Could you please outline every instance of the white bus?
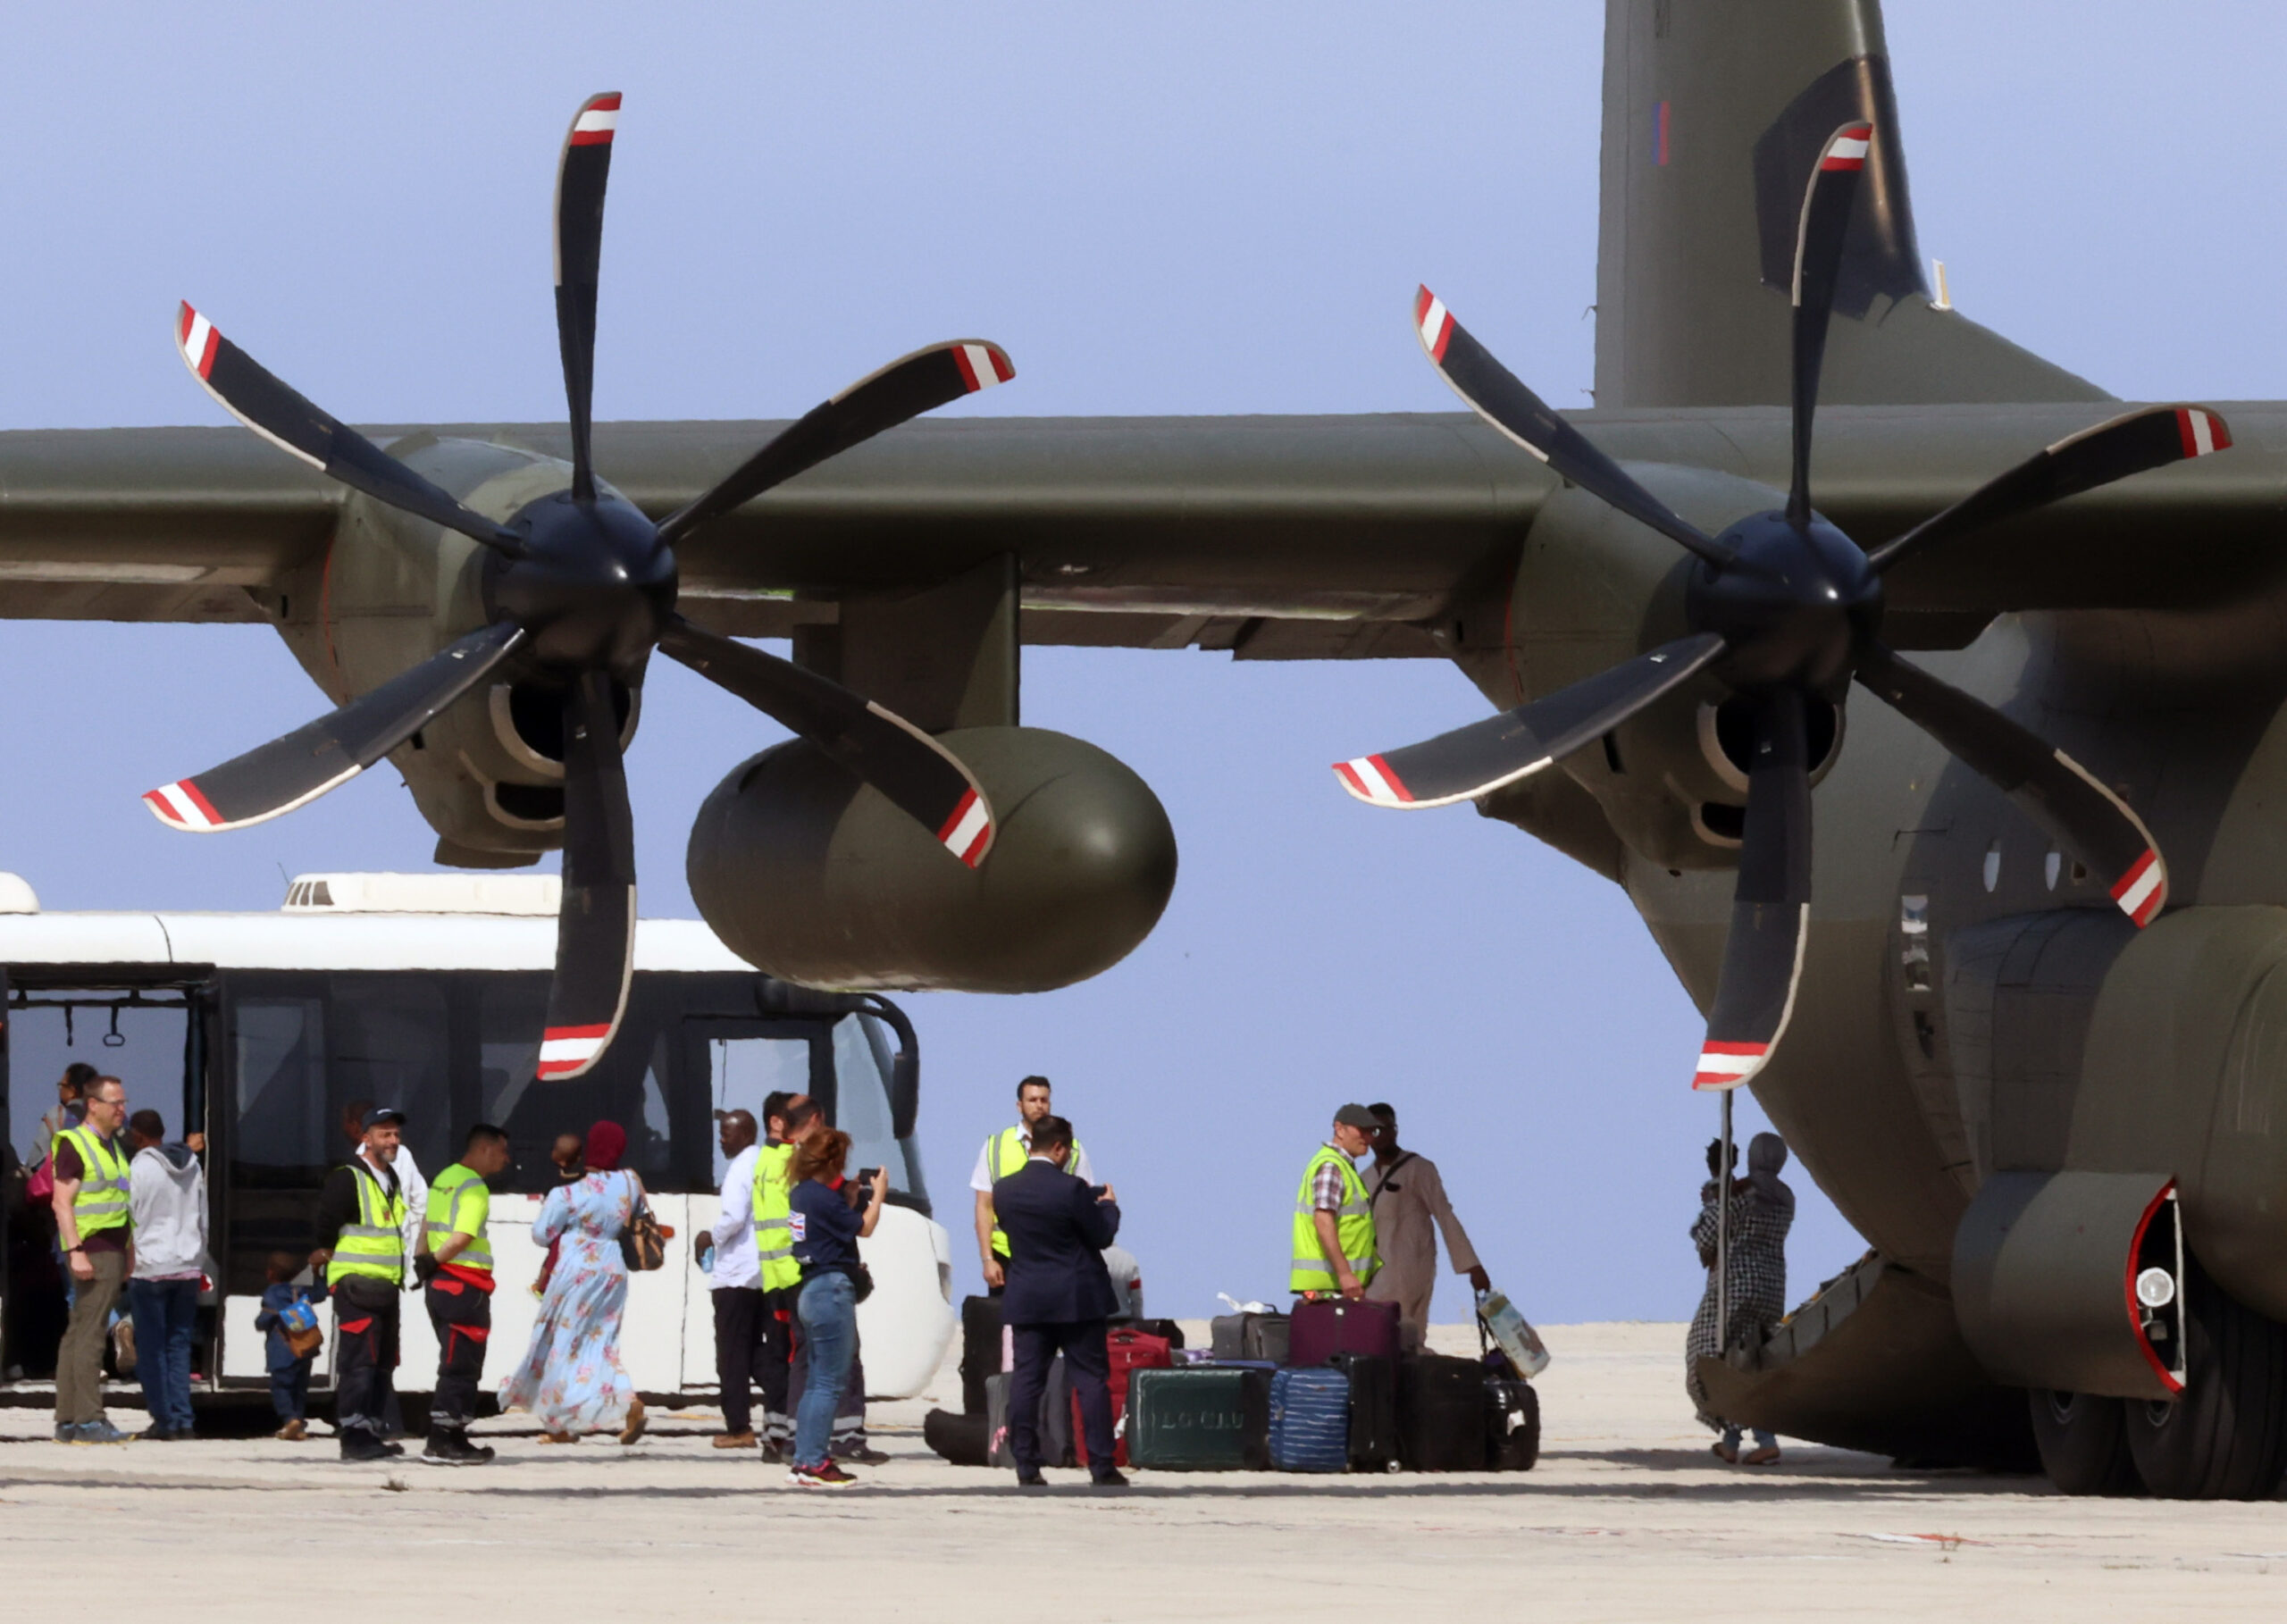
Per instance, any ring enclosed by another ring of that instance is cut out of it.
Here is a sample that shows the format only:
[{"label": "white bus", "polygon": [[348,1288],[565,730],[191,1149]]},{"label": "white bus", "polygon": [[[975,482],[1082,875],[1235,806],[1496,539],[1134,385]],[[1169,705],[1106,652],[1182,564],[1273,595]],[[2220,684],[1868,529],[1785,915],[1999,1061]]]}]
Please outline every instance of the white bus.
[{"label": "white bus", "polygon": [[[740,1107],[757,1114],[772,1090],[810,1092],[854,1139],[852,1166],[886,1167],[892,1194],[864,1255],[878,1286],[859,1312],[867,1388],[877,1398],[916,1394],[934,1373],[955,1329],[949,1237],[933,1218],[915,1139],[918,1054],[905,1016],[878,995],[815,993],[773,980],[737,959],[699,921],[641,920],[626,1021],[605,1062],[571,1083],[533,1081],[555,942],[557,880],[551,876],[321,875],[293,880],[283,909],[269,913],[47,913],[16,877],[0,875],[0,1064],[4,1064],[5,1269],[0,1284],[0,1377],[24,1400],[51,1379],[63,1304],[48,1221],[22,1194],[64,1067],[80,1059],[125,1081],[131,1108],[159,1110],[170,1139],[205,1132],[215,1292],[201,1318],[194,1387],[203,1403],[265,1394],[264,1338],[253,1323],[272,1253],[307,1257],[322,1180],[349,1151],[344,1113],[377,1101],[406,1112],[406,1139],[424,1175],[454,1161],[468,1126],[487,1120],[508,1131],[515,1166],[494,1183],[492,1246],[499,1265],[488,1393],[523,1355],[537,1304],[531,1290],[545,1255],[528,1233],[557,1175],[549,1155],[555,1139],[607,1118],[620,1124],[658,1221],[674,1230],[665,1268],[632,1279],[621,1352],[639,1391],[671,1402],[715,1391],[711,1304],[691,1243],[715,1218],[723,1169],[715,1113]],[[408,1299],[398,1387],[410,1394],[430,1390],[437,1353],[426,1316]],[[316,1385],[330,1385],[330,1349],[316,1366]]]}]

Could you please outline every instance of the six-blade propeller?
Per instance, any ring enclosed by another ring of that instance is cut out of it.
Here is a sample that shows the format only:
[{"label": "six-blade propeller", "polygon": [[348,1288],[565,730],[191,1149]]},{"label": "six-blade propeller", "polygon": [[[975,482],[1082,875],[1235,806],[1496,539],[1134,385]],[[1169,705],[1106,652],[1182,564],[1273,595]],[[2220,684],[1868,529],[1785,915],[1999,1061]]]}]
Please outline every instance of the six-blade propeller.
[{"label": "six-blade propeller", "polygon": [[633,835],[622,757],[619,689],[633,687],[655,647],[810,741],[927,828],[956,859],[976,867],[993,843],[995,817],[973,774],[949,751],[910,724],[831,681],[680,616],[674,546],[712,520],[873,435],[1015,375],[1005,351],[981,339],[950,342],[912,353],[813,409],[690,505],[657,524],[621,497],[598,489],[591,457],[591,407],[602,216],[620,97],[594,96],[578,112],[562,149],[556,204],[556,307],[574,452],[568,489],[534,500],[503,523],[481,515],[275,379],[186,303],[176,338],[193,375],[237,418],[276,445],[368,497],[471,538],[492,551],[482,581],[490,622],[436,656],[308,725],[212,770],[148,792],[146,802],[169,825],[201,833],[239,827],[289,812],[369,767],[502,666],[562,691],[565,811],[563,888],[555,969],[537,1071],[541,1080],[577,1077],[601,1058],[624,1012],[636,920]]},{"label": "six-blade propeller", "polygon": [[1351,794],[1378,806],[1414,809],[1475,798],[1537,771],[1615,728],[1704,670],[1752,706],[1747,798],[1730,933],[1693,1086],[1728,1090],[1764,1066],[1788,1025],[1801,974],[1811,897],[1810,705],[1839,705],[1853,677],[2005,792],[2106,883],[2117,904],[2140,928],[2166,900],[2166,872],[2148,830],[2121,799],[2069,758],[1998,711],[1900,658],[1879,639],[1882,573],[1919,548],[2143,471],[2230,447],[2224,420],[2200,406],[2140,408],[2052,445],[1909,532],[1867,553],[1814,510],[1809,481],[1813,422],[1830,311],[1851,211],[1875,132],[1866,122],[1841,126],[1824,143],[1805,194],[1793,280],[1791,482],[1784,508],[1749,515],[1712,538],[1666,506],[1518,381],[1424,287],[1415,301],[1416,335],[1448,384],[1490,423],[1566,479],[1695,553],[1685,603],[1692,634],[1504,714],[1413,745],[1340,763],[1334,770]]}]

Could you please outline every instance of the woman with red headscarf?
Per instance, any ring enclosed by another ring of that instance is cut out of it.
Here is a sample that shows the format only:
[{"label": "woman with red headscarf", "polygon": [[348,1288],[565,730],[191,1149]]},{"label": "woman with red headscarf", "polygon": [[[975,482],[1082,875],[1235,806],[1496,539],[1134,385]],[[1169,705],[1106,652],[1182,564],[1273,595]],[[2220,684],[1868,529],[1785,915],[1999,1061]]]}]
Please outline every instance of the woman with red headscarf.
[{"label": "woman with red headscarf", "polygon": [[572,1444],[586,1431],[616,1431],[621,1444],[632,1444],[645,1428],[646,1413],[620,1360],[617,1340],[627,1294],[627,1272],[618,1241],[643,1193],[639,1176],[620,1168],[628,1135],[615,1123],[599,1120],[587,1134],[584,1176],[549,1191],[532,1233],[535,1243],[557,1249],[525,1359],[500,1388],[503,1410],[529,1410],[541,1424],[543,1444]]}]

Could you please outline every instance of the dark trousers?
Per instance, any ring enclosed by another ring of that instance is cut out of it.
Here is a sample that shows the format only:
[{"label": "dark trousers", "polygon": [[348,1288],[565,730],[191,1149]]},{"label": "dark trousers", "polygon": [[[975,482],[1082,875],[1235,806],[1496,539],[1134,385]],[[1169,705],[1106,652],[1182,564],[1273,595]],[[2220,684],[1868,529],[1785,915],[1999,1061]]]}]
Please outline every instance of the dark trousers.
[{"label": "dark trousers", "polygon": [[[791,1449],[794,1435],[793,1405],[791,1393],[794,1302],[798,1289],[763,1293],[758,1318],[759,1348],[756,1380],[762,1392],[767,1441]],[[862,1405],[862,1371],[858,1372],[858,1390]],[[862,1432],[862,1407],[859,1421]]]},{"label": "dark trousers", "polygon": [[441,1273],[424,1287],[425,1303],[440,1344],[440,1363],[431,1408],[431,1427],[464,1430],[477,1418],[479,1385],[482,1373],[490,1327],[490,1295],[486,1291]]},{"label": "dark trousers", "polygon": [[283,1369],[272,1369],[269,1371],[271,1393],[274,1411],[281,1422],[306,1419],[307,1394],[312,1368],[312,1360],[303,1359]]},{"label": "dark trousers", "polygon": [[398,1360],[400,1293],[396,1285],[371,1276],[345,1277],[332,1290],[336,1327],[336,1426],[342,1434],[361,1429],[378,1441],[386,1436],[387,1416],[394,1400],[394,1371]]},{"label": "dark trousers", "polygon": [[763,1374],[767,1354],[762,1338],[762,1323],[770,1316],[764,1305],[765,1293],[758,1287],[716,1287],[710,1292],[714,1318],[716,1372],[725,1432],[742,1435],[752,1431],[751,1385]]},{"label": "dark trousers", "polygon": [[[862,1361],[862,1339],[853,1327],[851,1358],[838,1402],[832,1430],[834,1449],[846,1452],[867,1447],[865,1375]],[[792,1434],[792,1411],[798,1406],[808,1380],[808,1346],[800,1334],[799,1325],[790,1321],[785,1328],[792,1334],[793,1345],[789,1371],[787,1399],[790,1440]],[[786,1293],[792,1300],[799,1291]]]},{"label": "dark trousers", "polygon": [[1008,1401],[1009,1444],[1020,1477],[1036,1474],[1041,1467],[1037,1419],[1050,1366],[1056,1353],[1062,1352],[1078,1406],[1093,1476],[1102,1478],[1114,1469],[1115,1447],[1109,1375],[1108,1320],[1101,1318],[1085,1321],[1021,1325],[1012,1327],[1014,1364]]},{"label": "dark trousers", "polygon": [[168,1280],[130,1279],[128,1294],[137,1347],[137,1369],[152,1423],[188,1434],[193,1425],[190,1389],[190,1368],[200,1283],[197,1278]]}]

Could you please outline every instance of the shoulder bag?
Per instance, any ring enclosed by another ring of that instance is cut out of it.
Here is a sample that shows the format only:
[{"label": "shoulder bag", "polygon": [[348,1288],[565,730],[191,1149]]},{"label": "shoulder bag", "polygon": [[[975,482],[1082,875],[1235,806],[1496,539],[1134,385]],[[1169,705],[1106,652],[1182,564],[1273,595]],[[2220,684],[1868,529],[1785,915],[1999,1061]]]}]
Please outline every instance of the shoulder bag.
[{"label": "shoulder bag", "polygon": [[634,1201],[631,1217],[617,1236],[624,1261],[630,1271],[653,1271],[663,1268],[668,1233],[655,1220],[639,1181],[630,1173],[629,1177],[635,1184]]}]

